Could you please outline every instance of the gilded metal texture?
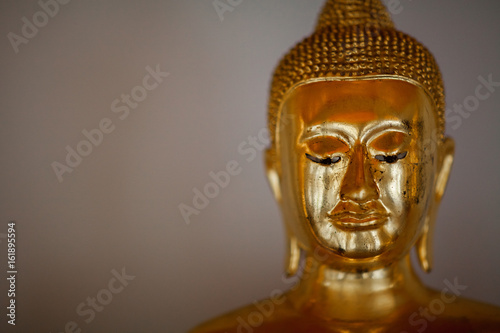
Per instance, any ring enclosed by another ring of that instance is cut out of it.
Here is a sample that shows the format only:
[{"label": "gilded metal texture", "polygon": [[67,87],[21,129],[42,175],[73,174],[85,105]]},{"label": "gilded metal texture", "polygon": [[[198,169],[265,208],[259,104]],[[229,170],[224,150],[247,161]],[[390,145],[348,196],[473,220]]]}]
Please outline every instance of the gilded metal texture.
[{"label": "gilded metal texture", "polygon": [[351,26],[356,25],[371,26],[379,28],[393,29],[394,25],[389,14],[383,4],[378,0],[373,0],[369,1],[363,0],[348,0],[340,1],[327,1],[322,11],[317,24],[316,30],[320,30],[326,27],[335,26]]},{"label": "gilded metal texture", "polygon": [[273,137],[272,145],[266,152],[266,171],[274,195],[282,210],[288,242],[286,265],[287,277],[296,283],[287,292],[270,291],[269,297],[210,321],[196,328],[192,333],[307,333],[500,332],[500,309],[460,297],[465,288],[456,277],[444,281],[440,291],[425,287],[414,272],[410,258],[410,250],[415,247],[422,270],[429,271],[432,266],[432,235],[438,209],[452,168],[454,153],[454,141],[444,136],[444,98],[440,73],[430,53],[414,39],[394,30],[381,2],[373,0],[338,0],[327,2],[317,31],[288,54],[278,67],[274,77],[269,114],[270,127]]},{"label": "gilded metal texture", "polygon": [[438,125],[441,139],[444,134],[444,112],[445,108],[443,84],[440,71],[433,56],[421,43],[404,33],[395,30],[387,12],[379,0],[329,0],[322,11],[317,28],[313,34],[294,47],[281,61],[275,71],[272,83],[269,105],[268,122],[272,140],[275,139],[276,124],[283,98],[287,92],[299,84],[312,79],[339,77],[358,77],[378,75],[391,75],[413,80],[423,86],[431,96],[439,116]]},{"label": "gilded metal texture", "polygon": [[[278,130],[277,145],[279,152],[279,160],[272,168],[280,171],[282,182],[280,186],[283,210],[296,238],[305,249],[313,248],[317,243],[327,250],[336,254],[335,263],[342,270],[350,271],[383,267],[403,257],[415,243],[422,230],[428,210],[436,205],[432,202],[438,168],[437,150],[441,147],[436,141],[428,140],[436,129],[437,118],[431,101],[423,90],[416,86],[399,80],[362,80],[321,82],[305,84],[294,90],[284,99],[283,116],[294,121],[282,122]],[[449,167],[442,171],[447,174]]]},{"label": "gilded metal texture", "polygon": [[464,287],[456,279],[445,283],[442,291],[435,291],[424,286],[412,269],[409,252],[416,244],[427,261],[429,234],[450,173],[453,159],[454,145],[452,139],[432,140],[432,135],[437,129],[438,118],[431,99],[423,88],[408,81],[392,78],[367,77],[363,79],[341,79],[303,84],[287,94],[284,99],[281,119],[278,127],[276,145],[279,154],[277,159],[268,157],[267,171],[274,194],[281,207],[293,252],[289,255],[293,262],[301,251],[305,258],[302,265],[294,261],[293,266],[300,273],[293,278],[297,283],[288,291],[282,294],[271,291],[269,298],[239,309],[199,326],[193,333],[295,333],[414,332],[425,328],[425,332],[500,332],[500,309],[459,297]]}]

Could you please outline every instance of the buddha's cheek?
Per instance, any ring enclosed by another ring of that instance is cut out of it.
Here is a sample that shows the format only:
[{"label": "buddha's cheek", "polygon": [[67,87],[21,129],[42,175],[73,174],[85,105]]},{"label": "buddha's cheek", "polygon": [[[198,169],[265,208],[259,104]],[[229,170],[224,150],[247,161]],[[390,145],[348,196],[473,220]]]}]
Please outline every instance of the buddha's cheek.
[{"label": "buddha's cheek", "polygon": [[419,234],[426,216],[431,197],[433,180],[432,165],[424,163],[414,163],[406,162],[395,165],[387,165],[378,173],[381,177],[376,180],[380,191],[380,199],[382,203],[387,209],[390,215],[386,228],[388,230],[393,242],[403,245],[410,246],[416,239]]},{"label": "buddha's cheek", "polygon": [[339,201],[340,196],[339,191],[344,174],[345,168],[344,163],[340,162],[334,166],[324,166],[314,163],[306,161],[304,171],[304,198],[306,213],[310,222],[317,225],[321,222],[325,220],[329,212],[336,206]]}]

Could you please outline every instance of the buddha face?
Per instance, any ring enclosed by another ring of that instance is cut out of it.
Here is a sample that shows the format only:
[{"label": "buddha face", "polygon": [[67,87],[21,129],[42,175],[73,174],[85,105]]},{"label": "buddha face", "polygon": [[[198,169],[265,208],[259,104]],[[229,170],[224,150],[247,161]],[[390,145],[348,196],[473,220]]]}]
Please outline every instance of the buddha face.
[{"label": "buddha face", "polygon": [[442,169],[439,156],[442,144],[436,139],[437,119],[431,100],[422,88],[404,81],[387,79],[350,81],[330,81],[310,83],[300,86],[287,95],[283,103],[276,141],[279,175],[279,196],[287,224],[302,245],[311,248],[318,245],[345,262],[391,262],[407,254],[420,235],[430,208],[436,204],[436,181]]}]

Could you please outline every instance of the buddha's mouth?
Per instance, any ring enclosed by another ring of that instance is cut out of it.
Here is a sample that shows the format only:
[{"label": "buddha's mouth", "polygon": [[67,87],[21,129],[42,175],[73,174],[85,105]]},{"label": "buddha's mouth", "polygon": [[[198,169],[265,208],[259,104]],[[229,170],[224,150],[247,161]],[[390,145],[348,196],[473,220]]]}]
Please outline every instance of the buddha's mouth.
[{"label": "buddha's mouth", "polygon": [[387,221],[389,216],[384,206],[379,201],[373,201],[361,205],[347,201],[341,201],[328,215],[329,221],[335,225],[341,228],[355,231],[360,230],[373,229],[379,227]]},{"label": "buddha's mouth", "polygon": [[376,228],[380,226],[386,222],[388,218],[388,214],[382,214],[378,212],[374,211],[364,212],[343,211],[333,215],[329,215],[328,218],[331,222],[339,227],[344,229],[355,230],[361,230],[372,229]]}]

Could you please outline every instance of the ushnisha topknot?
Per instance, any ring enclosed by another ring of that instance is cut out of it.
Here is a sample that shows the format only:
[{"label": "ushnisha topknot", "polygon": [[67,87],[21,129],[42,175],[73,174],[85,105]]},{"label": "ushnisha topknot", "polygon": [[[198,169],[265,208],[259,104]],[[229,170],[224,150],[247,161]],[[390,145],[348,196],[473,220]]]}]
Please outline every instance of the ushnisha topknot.
[{"label": "ushnisha topknot", "polygon": [[285,95],[297,86],[311,82],[341,79],[349,80],[359,77],[400,79],[422,87],[434,102],[438,118],[439,138],[444,138],[445,112],[444,89],[440,70],[432,54],[418,41],[405,33],[396,30],[388,12],[380,0],[328,0],[320,15],[317,26],[313,34],[299,43],[286,54],[275,70],[272,81],[268,114],[268,122],[272,145],[271,150],[275,149],[275,139],[277,121]]},{"label": "ushnisha topknot", "polygon": [[340,0],[336,1],[327,1],[321,13],[315,30],[318,31],[326,27],[339,26],[351,26],[356,25],[371,26],[379,28],[394,29],[394,25],[389,14],[383,4],[378,0]]}]

